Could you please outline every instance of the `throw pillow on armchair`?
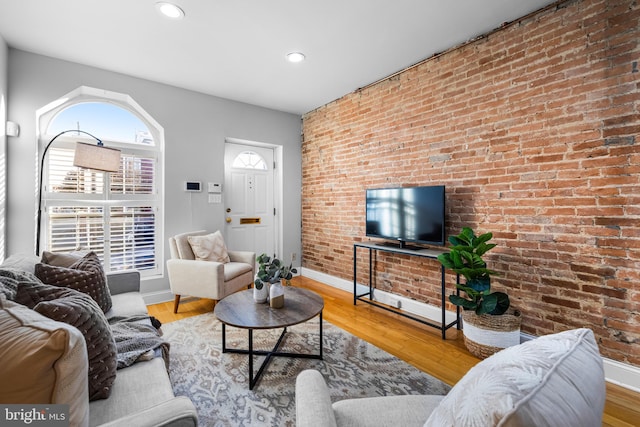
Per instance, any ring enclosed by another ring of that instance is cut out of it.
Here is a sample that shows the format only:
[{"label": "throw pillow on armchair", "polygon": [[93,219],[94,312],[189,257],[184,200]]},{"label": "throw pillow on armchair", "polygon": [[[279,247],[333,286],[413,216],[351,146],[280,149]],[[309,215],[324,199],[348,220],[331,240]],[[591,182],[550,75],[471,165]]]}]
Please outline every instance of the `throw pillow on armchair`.
[{"label": "throw pillow on armchair", "polygon": [[219,230],[208,235],[196,236],[188,236],[187,239],[197,260],[206,261],[212,261],[224,263],[230,262],[230,258],[228,254],[227,248],[222,235]]}]

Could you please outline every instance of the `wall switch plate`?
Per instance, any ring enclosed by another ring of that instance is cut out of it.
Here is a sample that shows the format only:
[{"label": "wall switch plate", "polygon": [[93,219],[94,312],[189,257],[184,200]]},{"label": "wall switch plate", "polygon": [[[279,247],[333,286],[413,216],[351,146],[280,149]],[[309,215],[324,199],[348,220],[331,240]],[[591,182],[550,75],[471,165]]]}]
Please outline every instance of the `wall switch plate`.
[{"label": "wall switch plate", "polygon": [[222,202],[222,198],[220,194],[210,194],[212,193],[208,194],[208,202],[211,203],[220,203]]}]

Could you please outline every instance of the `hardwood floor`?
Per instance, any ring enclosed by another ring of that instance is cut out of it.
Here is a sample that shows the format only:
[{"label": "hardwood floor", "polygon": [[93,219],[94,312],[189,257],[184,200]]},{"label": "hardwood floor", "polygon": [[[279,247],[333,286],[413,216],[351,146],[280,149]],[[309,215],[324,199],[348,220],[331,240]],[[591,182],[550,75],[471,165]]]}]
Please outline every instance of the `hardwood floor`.
[{"label": "hardwood floor", "polygon": [[[303,287],[314,291],[323,296],[325,303],[323,319],[377,346],[437,378],[451,385],[455,384],[465,373],[479,361],[466,350],[460,333],[454,327],[447,332],[447,339],[443,341],[438,330],[364,303],[354,306],[352,294],[304,277],[295,277],[292,281],[293,286]],[[603,426],[640,426],[640,395],[622,387],[607,383],[607,398],[604,415]],[[184,298],[177,314],[173,314],[173,301],[149,306],[149,312],[163,323],[169,322],[212,311],[214,306],[214,301],[203,299]]]}]

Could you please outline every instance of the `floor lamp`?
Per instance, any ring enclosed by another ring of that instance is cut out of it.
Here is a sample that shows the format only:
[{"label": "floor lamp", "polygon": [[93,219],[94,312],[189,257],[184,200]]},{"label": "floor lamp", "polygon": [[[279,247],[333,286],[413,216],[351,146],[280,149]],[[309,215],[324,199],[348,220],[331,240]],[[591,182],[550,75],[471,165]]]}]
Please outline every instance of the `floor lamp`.
[{"label": "floor lamp", "polygon": [[79,167],[87,169],[92,169],[107,172],[118,172],[120,165],[120,150],[105,147],[101,140],[90,133],[80,130],[65,130],[54,136],[47,144],[43,152],[40,165],[39,176],[37,221],[36,244],[35,253],[39,256],[40,252],[41,216],[42,218],[42,194],[45,158],[49,148],[56,139],[62,135],[68,133],[79,133],[87,135],[96,140],[98,144],[92,144],[77,142],[76,145],[73,165]]}]

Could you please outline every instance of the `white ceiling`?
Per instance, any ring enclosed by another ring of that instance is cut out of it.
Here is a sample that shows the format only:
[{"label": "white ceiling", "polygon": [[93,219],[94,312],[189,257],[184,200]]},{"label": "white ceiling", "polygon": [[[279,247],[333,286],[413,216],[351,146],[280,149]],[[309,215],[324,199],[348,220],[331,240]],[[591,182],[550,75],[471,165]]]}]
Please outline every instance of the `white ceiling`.
[{"label": "white ceiling", "polygon": [[[10,47],[105,69],[204,93],[297,114],[303,114],[415,63],[554,2],[553,0],[174,0],[186,12],[186,17],[178,22],[164,18],[156,11],[154,0],[0,0],[0,35]],[[284,59],[290,51],[301,51],[308,57],[303,63],[291,64]]]}]

